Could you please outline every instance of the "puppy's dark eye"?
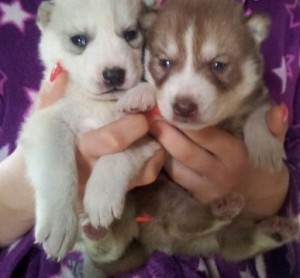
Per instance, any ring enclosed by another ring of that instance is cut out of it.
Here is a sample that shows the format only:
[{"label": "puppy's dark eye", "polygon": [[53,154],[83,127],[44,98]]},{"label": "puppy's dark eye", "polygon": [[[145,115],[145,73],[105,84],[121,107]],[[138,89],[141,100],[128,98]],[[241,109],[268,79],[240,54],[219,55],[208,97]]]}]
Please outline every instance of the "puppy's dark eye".
[{"label": "puppy's dark eye", "polygon": [[84,35],[76,35],[71,37],[71,42],[76,46],[80,48],[85,48],[87,46],[88,40],[86,36]]},{"label": "puppy's dark eye", "polygon": [[172,66],[172,62],[170,60],[166,59],[160,59],[159,62],[160,66],[166,69],[170,69]]},{"label": "puppy's dark eye", "polygon": [[139,33],[135,30],[128,30],[124,32],[123,35],[124,39],[128,42],[130,42],[137,38],[138,34]]},{"label": "puppy's dark eye", "polygon": [[215,61],[210,64],[210,68],[214,71],[221,73],[226,69],[227,65],[227,64],[222,62],[216,61]]}]

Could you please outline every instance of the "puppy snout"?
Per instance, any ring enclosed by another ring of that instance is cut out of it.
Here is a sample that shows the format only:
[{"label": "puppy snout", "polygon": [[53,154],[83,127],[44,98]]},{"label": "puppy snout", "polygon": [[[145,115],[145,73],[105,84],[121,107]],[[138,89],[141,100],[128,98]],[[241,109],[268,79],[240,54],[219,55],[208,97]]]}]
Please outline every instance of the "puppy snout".
[{"label": "puppy snout", "polygon": [[124,83],[125,79],[125,70],[121,68],[117,67],[112,67],[114,68],[106,68],[103,72],[102,74],[106,84],[107,84],[114,87],[120,86]]},{"label": "puppy snout", "polygon": [[188,98],[177,98],[175,102],[173,104],[172,108],[175,115],[176,116],[187,118],[195,116],[197,112],[198,108],[198,106],[192,99]]}]

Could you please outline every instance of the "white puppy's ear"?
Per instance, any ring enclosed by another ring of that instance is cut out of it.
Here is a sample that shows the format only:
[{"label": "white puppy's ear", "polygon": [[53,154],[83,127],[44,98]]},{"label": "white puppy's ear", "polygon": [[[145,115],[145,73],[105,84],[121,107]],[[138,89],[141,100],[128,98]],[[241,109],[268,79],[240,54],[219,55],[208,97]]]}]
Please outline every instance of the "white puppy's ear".
[{"label": "white puppy's ear", "polygon": [[268,16],[261,14],[254,14],[256,15],[252,15],[247,18],[247,25],[254,38],[258,45],[259,44],[268,36],[266,35],[268,35],[271,23],[271,22]]},{"label": "white puppy's ear", "polygon": [[54,6],[54,1],[42,1],[38,9],[37,16],[37,24],[40,29],[42,29],[50,22],[51,16]]}]

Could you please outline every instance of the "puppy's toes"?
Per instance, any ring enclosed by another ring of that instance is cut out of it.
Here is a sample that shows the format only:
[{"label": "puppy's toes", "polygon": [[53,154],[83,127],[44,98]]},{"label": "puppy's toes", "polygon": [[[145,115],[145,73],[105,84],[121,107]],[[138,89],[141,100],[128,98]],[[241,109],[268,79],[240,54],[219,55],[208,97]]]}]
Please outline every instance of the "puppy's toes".
[{"label": "puppy's toes", "polygon": [[276,216],[263,221],[259,224],[259,229],[265,233],[266,234],[270,236],[276,241],[279,243],[282,243],[290,241],[296,238],[296,237],[299,233],[299,222],[295,219],[288,218]]},{"label": "puppy's toes", "polygon": [[229,195],[219,200],[218,200],[211,204],[212,213],[220,220],[225,222],[230,221],[234,218],[240,213],[244,206],[244,200],[243,196],[237,193],[233,193]]},{"label": "puppy's toes", "polygon": [[[119,187],[111,184],[110,186],[102,187],[101,194],[91,194],[87,192],[84,198],[84,208],[88,218],[90,222],[94,228],[98,228],[102,227],[106,228],[116,219],[121,218],[124,206],[125,198],[125,193],[119,192],[114,189]],[[101,198],[98,196],[102,196]]]},{"label": "puppy's toes", "polygon": [[52,215],[46,220],[42,223],[37,223],[35,233],[36,241],[42,244],[45,251],[49,257],[59,259],[63,258],[73,247],[75,243],[77,236],[77,216],[73,213],[63,213],[59,215]]}]

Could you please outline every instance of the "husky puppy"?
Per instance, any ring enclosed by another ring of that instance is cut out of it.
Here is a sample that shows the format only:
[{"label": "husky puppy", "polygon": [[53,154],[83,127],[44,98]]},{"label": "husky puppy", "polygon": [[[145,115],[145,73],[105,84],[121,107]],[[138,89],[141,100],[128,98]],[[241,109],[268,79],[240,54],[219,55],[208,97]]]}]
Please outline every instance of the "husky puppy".
[{"label": "husky puppy", "polygon": [[[69,81],[63,98],[50,107],[34,113],[25,123],[20,135],[20,142],[24,149],[28,176],[35,190],[36,210],[36,218],[35,237],[37,242],[42,244],[49,257],[62,258],[73,246],[77,236],[78,226],[76,204],[78,181],[74,149],[78,138],[83,132],[103,126],[116,119],[115,101],[128,90],[140,82],[142,75],[142,57],[143,37],[140,19],[146,10],[141,0],[54,0],[42,2],[38,11],[38,25],[41,31],[40,52],[45,68],[44,77],[47,79],[54,64],[58,62],[69,74]],[[128,184],[143,164],[157,148],[159,144],[145,140],[128,151],[101,157],[97,162],[86,187],[84,198],[84,211],[89,222],[95,227],[101,226],[106,227],[116,218],[121,218]]]},{"label": "husky puppy", "polygon": [[[259,50],[260,44],[268,34],[269,22],[266,16],[260,15],[245,16],[241,7],[231,0],[170,0],[159,14],[147,34],[145,65],[147,83],[142,83],[130,90],[118,104],[120,109],[127,112],[146,111],[157,104],[163,118],[179,128],[196,130],[209,126],[218,126],[244,139],[249,152],[249,157],[254,165],[266,167],[271,171],[280,169],[285,156],[282,144],[270,134],[266,120],[266,114],[270,108],[271,103],[262,80],[263,63]],[[248,258],[262,252],[279,246],[295,238],[298,232],[298,223],[293,219],[283,218],[275,216],[258,223],[242,213],[244,202],[239,193],[234,193],[207,206],[202,205],[167,177],[161,177],[153,185],[135,189],[129,196],[135,198],[134,210],[130,207],[125,214],[150,215],[151,219],[146,223],[137,223],[134,218],[125,217],[113,224],[105,237],[97,241],[89,241],[87,251],[94,264],[109,273],[138,266],[155,250],[161,250],[169,254],[180,253],[191,255],[202,255],[219,254],[228,260],[236,261]],[[125,241],[120,240],[120,228],[125,226],[134,230],[130,241],[127,233]],[[114,258],[109,256],[116,246],[125,251]]]}]

